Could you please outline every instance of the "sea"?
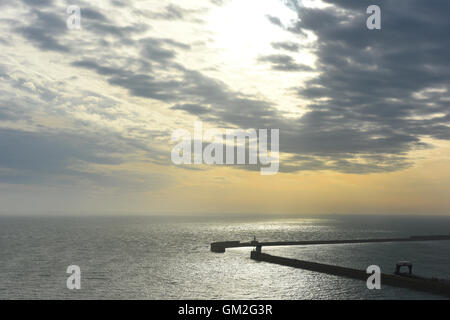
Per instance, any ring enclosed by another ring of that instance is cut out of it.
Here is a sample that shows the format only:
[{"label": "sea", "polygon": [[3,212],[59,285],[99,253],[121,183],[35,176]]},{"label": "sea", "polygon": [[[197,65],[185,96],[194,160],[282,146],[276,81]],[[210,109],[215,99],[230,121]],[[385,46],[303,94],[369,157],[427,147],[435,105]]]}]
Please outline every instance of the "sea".
[{"label": "sea", "polygon": [[[316,217],[298,216],[209,216],[197,217],[125,216],[116,217],[0,217],[0,299],[170,299],[238,299],[313,300],[394,299],[447,299],[437,295],[382,285],[380,290],[369,290],[364,281],[356,280],[250,260],[250,248],[227,249],[226,253],[214,253],[210,251],[210,243],[216,241],[252,241],[254,236],[259,241],[318,240],[401,237],[415,235],[435,235],[450,234],[450,217],[365,216],[361,215],[332,215]],[[276,255],[360,269],[373,265],[378,265],[383,273],[393,273],[397,261],[404,260],[413,262],[413,274],[450,280],[450,241],[411,242],[263,247],[263,252]],[[67,288],[67,268],[72,265],[79,266],[81,288],[72,290]]]}]

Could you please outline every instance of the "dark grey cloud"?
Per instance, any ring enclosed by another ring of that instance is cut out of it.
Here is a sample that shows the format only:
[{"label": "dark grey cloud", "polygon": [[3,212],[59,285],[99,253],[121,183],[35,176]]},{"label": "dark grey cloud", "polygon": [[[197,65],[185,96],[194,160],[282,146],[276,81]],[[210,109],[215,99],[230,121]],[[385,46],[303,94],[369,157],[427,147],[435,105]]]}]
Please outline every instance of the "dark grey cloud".
[{"label": "dark grey cloud", "polygon": [[93,20],[102,21],[106,22],[108,19],[104,14],[99,11],[92,8],[83,8],[81,11],[82,18],[85,18]]},{"label": "dark grey cloud", "polygon": [[313,69],[309,66],[297,63],[291,56],[283,54],[274,54],[272,55],[262,56],[258,58],[258,62],[267,62],[271,63],[272,69],[278,71],[290,71],[294,72],[301,71],[313,71]]},{"label": "dark grey cloud", "polygon": [[[153,75],[133,72],[124,68],[116,67],[104,66],[95,61],[85,59],[73,63],[74,66],[80,67],[92,70],[101,75],[108,76],[107,81],[111,84],[123,87],[129,90],[130,94],[141,97],[153,99],[168,102],[177,100],[176,92],[182,90],[183,86],[183,82],[178,80],[164,80]],[[165,61],[165,57],[152,55],[156,60],[158,62]],[[158,52],[161,53],[162,49]]]},{"label": "dark grey cloud", "polygon": [[46,50],[64,52],[69,52],[70,48],[62,44],[58,38],[67,31],[66,21],[64,20],[64,16],[49,12],[45,12],[37,10],[32,10],[32,14],[31,23],[27,26],[16,27],[16,32],[17,31],[28,40],[33,43],[42,50]]},{"label": "dark grey cloud", "polygon": [[152,19],[173,20],[182,20],[186,18],[186,16],[193,12],[192,10],[188,10],[181,7],[177,5],[171,4],[170,4],[166,6],[162,12],[154,12],[149,15]]},{"label": "dark grey cloud", "polygon": [[116,0],[112,0],[110,1],[113,6],[120,7],[120,8],[125,7],[127,6],[127,2],[125,1]]},{"label": "dark grey cloud", "polygon": [[0,181],[10,183],[14,181],[18,181],[33,180],[34,176],[38,180],[44,176],[67,175],[73,175],[78,172],[70,167],[77,161],[82,161],[90,163],[105,164],[119,164],[121,161],[119,156],[114,157],[110,153],[118,151],[106,143],[92,137],[80,136],[73,134],[56,135],[48,133],[29,132],[6,129],[0,129],[0,147],[3,151],[0,157],[0,167],[9,169],[12,173],[0,176]]},{"label": "dark grey cloud", "polygon": [[129,156],[139,149],[146,149],[145,145],[136,143],[111,134],[99,133],[95,135],[78,133],[62,132],[32,132],[10,129],[0,129],[0,147],[2,151],[0,155],[0,183],[54,185],[72,183],[84,183],[88,182],[92,184],[110,187],[156,187],[166,183],[161,176],[144,174],[139,176],[135,173],[121,171],[93,170],[88,165],[105,165],[116,166],[131,160],[123,157],[124,153]]},{"label": "dark grey cloud", "polygon": [[185,111],[191,114],[201,115],[206,114],[210,111],[210,109],[206,107],[200,105],[194,104],[178,104],[171,107],[172,110],[180,110]]},{"label": "dark grey cloud", "polygon": [[68,52],[70,51],[69,47],[63,45],[54,37],[47,33],[45,33],[43,29],[32,27],[26,27],[18,29],[24,37],[30,41],[36,44],[39,48],[43,50],[47,50],[63,52]]},{"label": "dark grey cloud", "polygon": [[300,48],[299,44],[292,42],[275,42],[271,44],[274,49],[280,49],[293,52],[298,52]]},{"label": "dark grey cloud", "polygon": [[132,95],[164,101],[168,102],[177,100],[175,93],[178,91],[182,90],[183,84],[181,81],[173,80],[162,80],[150,75],[142,74],[127,74],[121,75],[114,76],[108,79],[109,84],[117,85],[128,89]]},{"label": "dark grey cloud", "polygon": [[[81,10],[81,26],[84,32],[88,32],[90,37],[86,39],[74,41],[73,32],[81,32],[77,30],[68,30],[66,21],[68,17],[66,11],[66,7],[52,7],[51,10],[45,5],[34,6],[32,1],[23,1],[28,5],[30,11],[25,20],[19,25],[12,29],[17,32],[40,49],[48,51],[57,51],[63,53],[74,53],[82,51],[83,48],[91,46],[93,40],[103,48],[109,45],[121,46],[126,45],[130,46],[134,44],[133,37],[146,31],[151,27],[145,23],[136,23],[128,25],[123,25],[108,18],[109,12],[105,9],[101,10],[91,3],[79,2],[78,4]],[[113,36],[116,39],[111,44],[104,39],[109,36]]]},{"label": "dark grey cloud", "polygon": [[267,15],[266,18],[273,24],[282,28],[283,28],[283,25],[280,19],[280,18],[270,15]]},{"label": "dark grey cloud", "polygon": [[142,53],[144,57],[155,62],[166,64],[176,56],[176,52],[173,48],[188,50],[190,49],[190,46],[170,39],[146,38],[140,41],[143,48]]},{"label": "dark grey cloud", "polygon": [[52,5],[53,3],[53,1],[51,0],[23,0],[21,1],[27,4],[27,5],[39,7],[47,7]]},{"label": "dark grey cloud", "polygon": [[95,70],[98,74],[102,75],[106,75],[125,76],[126,72],[119,68],[115,67],[106,67],[101,65],[95,61],[87,60],[82,60],[80,61],[76,61],[72,63],[73,66],[82,67],[82,68],[91,69]]}]

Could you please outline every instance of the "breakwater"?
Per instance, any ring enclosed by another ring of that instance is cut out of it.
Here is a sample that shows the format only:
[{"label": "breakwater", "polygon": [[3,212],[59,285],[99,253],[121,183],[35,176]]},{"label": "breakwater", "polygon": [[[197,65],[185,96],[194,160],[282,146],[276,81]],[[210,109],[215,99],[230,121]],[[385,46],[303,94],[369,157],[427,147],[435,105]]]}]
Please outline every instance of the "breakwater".
[{"label": "breakwater", "polygon": [[[350,268],[314,262],[275,256],[259,252],[260,251],[251,251],[251,259],[295,268],[324,273],[332,275],[366,281],[370,275],[365,270],[361,270]],[[444,280],[423,278],[414,276],[409,276],[381,273],[381,284],[386,285],[433,293],[450,297],[450,282]]]},{"label": "breakwater", "polygon": [[281,246],[304,245],[312,245],[335,244],[375,243],[386,242],[402,242],[425,241],[450,240],[450,235],[428,235],[426,236],[413,236],[401,238],[385,238],[363,239],[337,240],[328,240],[306,241],[285,241],[265,242],[253,241],[249,242],[231,241],[215,242],[211,243],[210,250],[217,253],[224,253],[227,248],[249,247],[264,246]]}]

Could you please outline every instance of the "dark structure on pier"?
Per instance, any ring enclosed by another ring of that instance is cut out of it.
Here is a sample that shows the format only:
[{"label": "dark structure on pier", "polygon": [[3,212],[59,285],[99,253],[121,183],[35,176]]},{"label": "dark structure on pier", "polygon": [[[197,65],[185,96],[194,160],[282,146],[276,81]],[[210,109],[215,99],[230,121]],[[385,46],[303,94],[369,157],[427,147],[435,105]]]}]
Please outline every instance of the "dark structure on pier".
[{"label": "dark structure on pier", "polygon": [[[401,261],[397,263],[396,266],[395,274],[399,275],[403,275],[403,274],[411,276],[412,274],[412,263],[407,261]],[[401,270],[402,267],[407,267],[408,269],[408,273],[402,273]]]}]

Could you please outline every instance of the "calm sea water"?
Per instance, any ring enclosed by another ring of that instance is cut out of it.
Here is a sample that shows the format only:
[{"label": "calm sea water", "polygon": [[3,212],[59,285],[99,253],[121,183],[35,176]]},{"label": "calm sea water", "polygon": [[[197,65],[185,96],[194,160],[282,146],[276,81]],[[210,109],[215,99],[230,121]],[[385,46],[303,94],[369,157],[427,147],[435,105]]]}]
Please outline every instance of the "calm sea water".
[{"label": "calm sea water", "polygon": [[[214,241],[233,240],[250,241],[254,235],[261,241],[363,238],[437,234],[450,234],[450,218],[384,217],[335,216],[330,218],[313,219],[303,218],[276,219],[236,218],[230,219],[129,217],[125,218],[14,218],[0,217],[0,299],[438,299],[442,297],[413,291],[385,286],[380,290],[368,290],[364,282],[249,260],[250,248],[230,249],[224,254],[211,253],[208,245]],[[363,269],[372,264],[379,265],[384,273],[391,273],[398,259],[413,261],[415,274],[445,278],[450,277],[450,241],[432,242],[326,245],[263,248],[265,252],[290,257]],[[77,264],[81,269],[81,290],[67,290],[66,285],[66,267]]]}]

